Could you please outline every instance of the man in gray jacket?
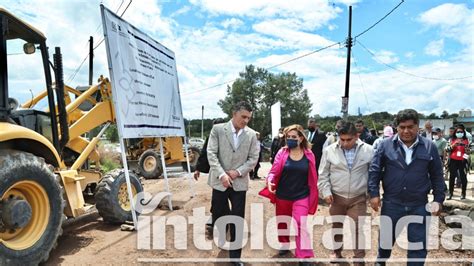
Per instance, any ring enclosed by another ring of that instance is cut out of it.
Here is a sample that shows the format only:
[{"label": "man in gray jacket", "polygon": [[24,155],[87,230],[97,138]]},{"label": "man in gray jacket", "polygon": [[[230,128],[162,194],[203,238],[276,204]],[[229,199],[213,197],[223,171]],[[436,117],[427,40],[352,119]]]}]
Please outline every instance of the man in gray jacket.
[{"label": "man in gray jacket", "polygon": [[[372,146],[361,141],[358,137],[357,131],[353,123],[349,122],[342,122],[341,126],[338,130],[338,141],[328,146],[323,152],[320,168],[320,172],[318,184],[319,193],[330,206],[329,210],[330,216],[339,215],[346,215],[355,221],[356,228],[356,236],[358,237],[357,225],[359,216],[363,216],[367,215],[367,205],[366,201],[368,173],[369,166],[373,155],[373,151]],[[355,245],[354,256],[361,264],[366,251]],[[342,258],[341,252],[343,247],[336,249],[330,258],[337,259]],[[335,234],[335,242],[342,242],[342,234]],[[343,223],[333,223],[333,228],[341,228]]]},{"label": "man in gray jacket", "polygon": [[[244,218],[245,210],[246,191],[248,190],[249,176],[249,172],[255,168],[259,155],[255,130],[250,129],[247,125],[252,115],[252,109],[248,103],[244,102],[240,102],[233,106],[233,115],[231,120],[226,123],[214,125],[210,134],[207,150],[208,159],[210,167],[210,171],[208,177],[208,183],[212,188],[212,212],[213,224],[216,225],[216,221],[223,216],[230,215],[238,216]],[[238,234],[237,240],[242,240],[243,233],[243,224],[237,227],[242,229],[238,233],[234,224],[230,224],[231,242],[236,242],[230,247],[229,256],[237,266],[243,264],[238,260],[241,255],[240,241],[236,241],[236,234]],[[225,238],[226,232],[225,228],[218,228],[220,237],[219,244]],[[240,221],[234,220],[236,224]],[[229,205],[230,200],[231,208]]]}]

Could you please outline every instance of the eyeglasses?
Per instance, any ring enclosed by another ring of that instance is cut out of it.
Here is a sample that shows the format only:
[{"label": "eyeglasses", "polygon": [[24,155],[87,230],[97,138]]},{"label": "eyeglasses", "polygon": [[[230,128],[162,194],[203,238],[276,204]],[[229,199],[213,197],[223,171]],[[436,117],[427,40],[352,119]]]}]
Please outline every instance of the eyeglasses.
[{"label": "eyeglasses", "polygon": [[462,131],[458,131],[455,133],[465,133]]}]

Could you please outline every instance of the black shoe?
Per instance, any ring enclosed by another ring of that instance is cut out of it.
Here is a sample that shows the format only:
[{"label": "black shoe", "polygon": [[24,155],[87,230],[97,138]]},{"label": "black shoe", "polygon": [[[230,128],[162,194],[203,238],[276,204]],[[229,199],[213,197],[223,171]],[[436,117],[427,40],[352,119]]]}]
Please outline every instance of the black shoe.
[{"label": "black shoe", "polygon": [[233,262],[232,264],[235,266],[244,266],[244,263],[242,262]]},{"label": "black shoe", "polygon": [[279,250],[278,254],[279,256],[283,256],[287,255],[290,251],[288,250]]},{"label": "black shoe", "polygon": [[313,264],[310,262],[299,262],[298,265],[301,266],[309,266]]},{"label": "black shoe", "polygon": [[447,200],[451,200],[452,198],[452,194],[449,194],[448,198],[447,199]]},{"label": "black shoe", "polygon": [[460,199],[462,200],[466,199],[466,196],[465,195],[461,195]]}]

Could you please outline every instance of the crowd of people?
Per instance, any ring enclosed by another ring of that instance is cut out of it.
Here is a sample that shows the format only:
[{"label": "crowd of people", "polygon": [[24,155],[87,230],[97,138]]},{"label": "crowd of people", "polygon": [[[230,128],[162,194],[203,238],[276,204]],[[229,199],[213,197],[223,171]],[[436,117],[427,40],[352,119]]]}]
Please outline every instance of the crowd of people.
[{"label": "crowd of people", "polygon": [[[361,120],[354,122],[337,120],[334,133],[323,133],[314,119],[309,120],[305,131],[301,125],[292,125],[280,129],[277,137],[273,139],[270,151],[271,169],[265,179],[267,186],[259,193],[274,202],[277,217],[293,217],[297,227],[295,258],[314,258],[313,250],[308,248],[309,236],[302,218],[316,213],[319,197],[329,206],[329,215],[345,215],[357,222],[359,217],[367,216],[367,202],[375,212],[388,217],[395,224],[404,217],[415,215],[422,217],[422,222],[407,225],[408,241],[422,243],[422,249],[407,250],[407,258],[417,260],[408,264],[422,264],[427,255],[426,240],[427,216],[439,214],[446,196],[446,185],[444,179],[444,166],[449,169],[449,193],[446,199],[452,199],[457,177],[460,181],[461,199],[465,199],[467,183],[466,172],[472,138],[461,124],[451,128],[449,136],[444,136],[441,129],[432,127],[431,121],[426,122],[422,131],[419,130],[419,115],[413,108],[399,111],[393,125],[386,125],[380,138],[374,131],[370,132]],[[263,147],[258,133],[246,126],[252,115],[252,108],[248,103],[240,102],[234,106],[232,120],[214,125],[209,136],[206,152],[209,166],[208,184],[212,187],[212,199],[211,206],[212,218],[208,227],[213,227],[218,219],[226,215],[234,215],[244,218],[245,212],[246,192],[249,186],[249,179],[259,178],[258,173]],[[242,265],[238,234],[243,234],[242,226],[231,225],[218,235],[224,235],[230,230],[230,238],[237,246],[229,251],[229,256],[235,265]],[[392,241],[388,247],[379,241],[377,264],[384,265],[391,254],[391,249],[398,233],[394,226],[386,228],[382,223],[379,230],[390,233]],[[278,230],[278,236],[281,246],[277,256],[285,256],[289,251],[289,236],[281,233],[286,230]],[[354,251],[354,263],[364,264],[365,250],[357,245]],[[342,246],[331,252],[331,259],[342,259]],[[288,225],[277,218],[277,229],[286,229]],[[336,233],[333,242],[341,242],[343,236]],[[428,196],[433,193],[433,201],[427,210]],[[342,228],[342,223],[333,223],[333,230]],[[380,194],[380,185],[383,189],[383,199]],[[199,177],[199,166],[194,178]],[[302,265],[310,263],[302,260]]]}]

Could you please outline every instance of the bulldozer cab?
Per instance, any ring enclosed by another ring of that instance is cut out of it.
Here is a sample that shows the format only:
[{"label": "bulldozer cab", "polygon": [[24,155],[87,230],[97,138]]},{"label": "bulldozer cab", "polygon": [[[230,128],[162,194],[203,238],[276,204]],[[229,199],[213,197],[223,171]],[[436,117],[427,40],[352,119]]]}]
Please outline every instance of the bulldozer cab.
[{"label": "bulldozer cab", "polygon": [[[60,147],[58,127],[52,125],[57,125],[58,120],[56,112],[52,76],[49,60],[48,49],[46,45],[46,38],[42,33],[4,9],[0,8],[0,122],[13,123],[32,130],[44,136],[51,142],[58,152]],[[31,79],[32,74],[37,79],[43,79],[47,94],[47,100],[36,108],[19,108],[18,100],[10,97],[9,90],[16,89],[18,93],[29,93],[27,88],[21,86],[29,86],[24,81],[24,77]],[[33,69],[33,66],[41,65],[42,70]],[[10,85],[9,76],[15,82]],[[18,89],[23,89],[23,92],[19,92]]]}]

